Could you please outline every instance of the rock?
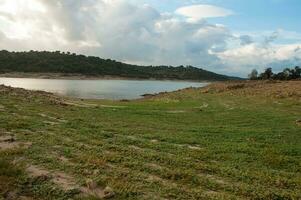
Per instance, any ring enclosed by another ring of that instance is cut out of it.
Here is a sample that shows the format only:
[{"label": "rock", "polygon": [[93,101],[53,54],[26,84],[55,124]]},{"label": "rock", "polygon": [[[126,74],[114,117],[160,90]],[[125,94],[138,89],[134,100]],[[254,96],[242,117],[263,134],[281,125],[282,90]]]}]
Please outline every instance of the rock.
[{"label": "rock", "polygon": [[5,107],[4,106],[0,104],[0,111],[4,111],[5,109]]},{"label": "rock", "polygon": [[130,100],[126,99],[121,99],[120,102],[130,102]]},{"label": "rock", "polygon": [[112,188],[111,188],[107,186],[104,190],[103,193],[104,191],[104,198],[113,198],[111,197],[115,196],[115,194]]},{"label": "rock", "polygon": [[89,178],[86,182],[86,187],[82,187],[80,188],[81,194],[80,196],[83,197],[94,197],[98,199],[107,199],[113,197],[115,194],[111,187],[105,187],[103,190],[103,187],[99,187],[97,184],[97,183],[90,179]]},{"label": "rock", "polygon": [[87,179],[86,182],[87,189],[88,188],[91,190],[93,190],[97,188],[98,186],[96,182],[90,179]]},{"label": "rock", "polygon": [[144,97],[152,97],[156,95],[153,94],[144,94],[140,96]]},{"label": "rock", "polygon": [[93,171],[93,175],[96,175],[100,173],[100,170],[96,169],[94,170]]},{"label": "rock", "polygon": [[11,143],[16,141],[14,137],[12,136],[2,136],[4,137],[0,137],[0,142],[7,142]]},{"label": "rock", "polygon": [[8,200],[12,200],[17,199],[17,192],[15,191],[9,191],[11,192],[6,192],[8,193],[4,194],[5,199]]}]

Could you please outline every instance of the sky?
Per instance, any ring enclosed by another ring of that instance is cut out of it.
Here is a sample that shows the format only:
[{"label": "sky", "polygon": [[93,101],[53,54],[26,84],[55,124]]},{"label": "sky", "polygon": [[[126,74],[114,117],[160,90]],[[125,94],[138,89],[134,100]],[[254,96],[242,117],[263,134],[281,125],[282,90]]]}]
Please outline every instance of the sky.
[{"label": "sky", "polygon": [[223,74],[246,77],[253,68],[262,71],[268,67],[272,67],[275,71],[279,71],[286,67],[301,66],[301,0],[157,0],[0,0],[0,48],[12,51],[45,50],[52,51],[59,50],[114,59],[128,63],[146,65],[190,65]]}]

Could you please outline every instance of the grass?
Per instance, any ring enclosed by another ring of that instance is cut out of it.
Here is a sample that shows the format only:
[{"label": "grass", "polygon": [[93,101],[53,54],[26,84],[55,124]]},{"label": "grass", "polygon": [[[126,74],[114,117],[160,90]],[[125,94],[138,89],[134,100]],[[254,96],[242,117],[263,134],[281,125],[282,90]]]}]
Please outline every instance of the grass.
[{"label": "grass", "polygon": [[172,93],[167,93],[141,100],[125,102],[102,100],[77,100],[57,97],[47,94],[5,88],[0,91],[0,135],[14,135],[18,141],[31,142],[30,148],[19,148],[0,151],[0,199],[5,197],[9,191],[35,199],[74,199],[79,198],[75,191],[65,191],[49,180],[31,178],[26,172],[26,165],[35,165],[53,172],[64,172],[73,177],[79,185],[85,185],[88,178],[102,187],[108,186],[114,190],[114,199],[301,199],[301,127],[297,122],[301,117],[300,81],[278,83],[260,83],[256,85],[245,83],[236,86],[231,83],[216,84],[204,89],[189,89]]}]

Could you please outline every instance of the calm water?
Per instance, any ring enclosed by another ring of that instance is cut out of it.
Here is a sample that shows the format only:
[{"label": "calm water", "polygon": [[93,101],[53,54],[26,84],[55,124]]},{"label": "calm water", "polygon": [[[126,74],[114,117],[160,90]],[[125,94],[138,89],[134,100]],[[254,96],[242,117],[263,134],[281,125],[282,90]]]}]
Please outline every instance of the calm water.
[{"label": "calm water", "polygon": [[140,98],[144,94],[150,94],[167,91],[173,91],[189,87],[201,87],[207,85],[207,83],[190,82],[176,81],[146,81],[124,80],[69,80],[47,79],[14,78],[0,78],[0,83],[8,86],[17,87],[34,90],[41,90],[54,93],[61,95],[80,98],[89,99],[131,99]]}]

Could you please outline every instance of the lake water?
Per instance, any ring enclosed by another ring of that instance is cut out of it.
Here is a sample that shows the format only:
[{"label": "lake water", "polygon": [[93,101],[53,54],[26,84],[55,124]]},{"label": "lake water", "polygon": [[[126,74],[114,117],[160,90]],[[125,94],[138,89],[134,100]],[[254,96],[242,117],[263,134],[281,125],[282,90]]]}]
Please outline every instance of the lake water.
[{"label": "lake water", "polygon": [[73,97],[87,99],[112,99],[116,100],[125,99],[133,99],[140,98],[144,94],[151,94],[168,91],[173,91],[190,87],[203,87],[209,83],[192,82],[178,81],[163,81],[135,80],[69,80],[53,79],[9,78],[0,78],[0,83],[9,86],[16,87],[33,90],[40,90],[55,93],[60,95]]}]

